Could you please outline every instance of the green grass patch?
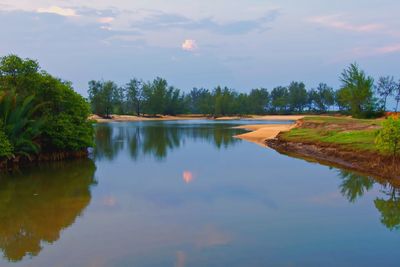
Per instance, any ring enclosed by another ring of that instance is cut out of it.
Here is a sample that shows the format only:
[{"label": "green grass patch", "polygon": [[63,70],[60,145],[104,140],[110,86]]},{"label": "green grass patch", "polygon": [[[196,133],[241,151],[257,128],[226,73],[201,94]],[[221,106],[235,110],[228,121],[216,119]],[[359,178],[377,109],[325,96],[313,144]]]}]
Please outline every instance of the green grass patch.
[{"label": "green grass patch", "polygon": [[[282,133],[281,137],[283,140],[295,142],[311,142],[327,144],[331,144],[344,147],[348,149],[368,151],[375,152],[379,152],[375,144],[376,135],[379,129],[374,126],[379,126],[382,120],[362,120],[339,117],[340,118],[332,117],[308,117],[304,119],[305,124],[299,128],[295,128],[288,132]],[[369,126],[373,126],[361,130],[352,128],[357,128],[356,126],[362,127]],[[312,122],[312,124],[306,123],[308,122]],[[329,127],[333,125],[336,127]]]}]

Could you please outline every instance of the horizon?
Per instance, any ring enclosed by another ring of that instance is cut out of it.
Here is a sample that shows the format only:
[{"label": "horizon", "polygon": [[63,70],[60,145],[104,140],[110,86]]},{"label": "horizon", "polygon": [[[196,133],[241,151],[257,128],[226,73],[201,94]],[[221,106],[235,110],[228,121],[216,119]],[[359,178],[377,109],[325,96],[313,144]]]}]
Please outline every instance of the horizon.
[{"label": "horizon", "polygon": [[158,77],[165,78],[169,83],[186,92],[194,87],[211,89],[218,85],[225,86],[243,92],[262,87],[270,90],[278,85],[287,85],[292,81],[303,81],[309,90],[323,82],[335,88],[339,87],[339,75],[350,63],[357,62],[364,71],[376,79],[380,76],[394,76],[397,81],[400,77],[400,33],[396,10],[400,8],[400,3],[393,0],[361,2],[323,3],[315,0],[307,1],[307,5],[292,1],[238,1],[233,4],[225,0],[215,2],[211,8],[209,2],[195,1],[188,5],[179,0],[166,2],[160,1],[115,1],[112,6],[105,1],[87,1],[83,4],[76,0],[62,1],[41,0],[36,2],[0,0],[0,23],[13,26],[1,28],[3,41],[0,47],[0,55],[16,54],[22,57],[38,60],[42,68],[56,76],[72,82],[76,91],[87,97],[87,83],[91,80],[112,80],[121,85],[133,78],[148,80]]}]

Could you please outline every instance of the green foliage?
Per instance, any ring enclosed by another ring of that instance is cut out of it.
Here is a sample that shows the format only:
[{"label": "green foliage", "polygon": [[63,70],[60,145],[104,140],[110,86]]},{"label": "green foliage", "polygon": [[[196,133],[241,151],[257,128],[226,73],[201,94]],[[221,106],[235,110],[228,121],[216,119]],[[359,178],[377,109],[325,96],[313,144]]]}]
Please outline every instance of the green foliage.
[{"label": "green foliage", "polygon": [[3,129],[2,123],[0,121],[0,158],[11,158],[13,155],[13,151],[14,151],[13,147],[5,133]]},{"label": "green foliage", "polygon": [[271,97],[270,103],[271,101],[271,111],[275,112],[282,113],[286,112],[288,107],[289,101],[289,93],[287,88],[285,87],[280,86],[275,88],[271,91],[270,97]]},{"label": "green foliage", "polygon": [[186,100],[184,101],[186,102],[191,113],[195,114],[199,114],[208,115],[213,113],[214,108],[213,97],[209,90],[205,89],[201,89],[193,88],[190,93],[186,96]]},{"label": "green foliage", "polygon": [[40,149],[37,139],[42,132],[43,120],[34,118],[35,114],[41,106],[39,105],[35,105],[33,95],[22,100],[17,95],[14,91],[9,91],[7,92],[2,92],[0,96],[0,118],[2,125],[2,129],[7,137],[12,147],[15,154],[18,154],[28,156],[33,153],[38,153]]},{"label": "green foliage", "polygon": [[20,153],[26,155],[40,152],[81,150],[93,145],[93,128],[88,119],[90,112],[90,107],[84,98],[74,91],[70,82],[66,82],[52,76],[39,68],[38,62],[28,59],[22,59],[14,55],[1,58],[0,63],[0,91],[5,96],[3,110],[12,110],[12,113],[1,111],[4,123],[4,130],[14,148],[16,154]]},{"label": "green foliage", "polygon": [[325,112],[330,109],[330,107],[334,105],[335,103],[335,93],[333,89],[326,84],[321,82],[317,88],[318,89],[313,89],[308,92],[308,102],[309,110],[313,110],[321,112]]},{"label": "green foliage", "polygon": [[302,112],[304,109],[307,103],[307,92],[305,88],[305,84],[301,82],[293,82],[288,86],[289,95],[288,97],[290,110],[293,111]]},{"label": "green foliage", "polygon": [[372,112],[376,107],[376,102],[373,96],[373,87],[374,81],[372,77],[366,75],[364,71],[360,70],[357,64],[351,64],[349,68],[345,69],[342,74],[340,79],[342,83],[342,86],[338,93],[338,100],[344,108],[348,109],[354,117],[360,118],[361,117],[365,117],[366,114]]},{"label": "green foliage", "polygon": [[144,83],[136,79],[132,79],[125,87],[126,101],[126,110],[128,114],[135,114],[138,116],[140,116],[142,109],[143,104],[144,100],[143,90],[142,84]]},{"label": "green foliage", "polygon": [[[240,107],[247,106],[250,108],[240,113],[249,114],[256,114],[261,115],[266,113],[266,108],[268,107],[270,99],[268,90],[264,88],[260,88],[262,89],[252,89],[249,94],[247,98],[247,104],[246,101],[245,103],[246,99],[243,104],[239,105]],[[246,98],[246,94],[242,97]]]},{"label": "green foliage", "polygon": [[382,129],[378,133],[375,141],[377,146],[379,150],[391,153],[394,157],[400,154],[400,120],[398,116],[389,116],[382,124]]},{"label": "green foliage", "polygon": [[377,86],[376,85],[376,90],[378,94],[381,98],[382,105],[381,109],[385,111],[386,109],[387,98],[393,94],[395,92],[397,85],[394,80],[394,77],[387,76],[385,77],[381,77],[379,78]]},{"label": "green foliage", "polygon": [[91,102],[93,112],[98,115],[105,117],[109,117],[114,111],[121,112],[121,104],[122,102],[121,91],[115,83],[111,81],[104,82],[98,81],[90,81],[89,84],[89,91],[88,89],[90,104]]}]

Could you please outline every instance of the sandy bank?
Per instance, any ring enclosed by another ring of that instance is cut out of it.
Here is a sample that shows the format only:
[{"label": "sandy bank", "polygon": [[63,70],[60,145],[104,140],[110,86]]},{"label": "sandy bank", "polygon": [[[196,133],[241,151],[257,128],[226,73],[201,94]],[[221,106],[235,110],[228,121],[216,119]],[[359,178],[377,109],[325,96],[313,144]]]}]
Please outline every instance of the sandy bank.
[{"label": "sandy bank", "polygon": [[247,125],[235,127],[236,128],[243,129],[251,131],[251,132],[246,133],[234,136],[234,137],[259,144],[259,145],[266,146],[265,141],[271,139],[275,138],[278,134],[285,131],[289,131],[291,129],[296,125],[294,124],[261,124],[257,125]]},{"label": "sandy bank", "polygon": [[[92,115],[88,118],[99,123],[106,122],[116,122],[153,121],[189,120],[198,119],[202,119],[206,120],[207,119],[211,120],[213,119],[202,115],[190,115],[168,116],[146,117],[139,116],[125,115],[112,115],[110,119],[106,119],[96,115]],[[264,120],[287,121],[295,121],[305,117],[300,115],[269,115],[263,116],[253,115],[251,116],[242,117],[236,116],[227,116],[215,118],[215,120],[238,120],[242,119],[249,120]]]}]

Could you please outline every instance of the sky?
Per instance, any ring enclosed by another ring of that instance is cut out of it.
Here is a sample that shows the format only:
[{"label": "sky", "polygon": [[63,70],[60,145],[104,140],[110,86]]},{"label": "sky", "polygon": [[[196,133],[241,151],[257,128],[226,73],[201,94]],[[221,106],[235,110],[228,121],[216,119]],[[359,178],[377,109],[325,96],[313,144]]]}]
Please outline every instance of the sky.
[{"label": "sky", "polygon": [[25,58],[37,59],[45,70],[54,75],[73,82],[75,89],[85,96],[89,80],[112,80],[122,85],[134,77],[149,80],[158,77],[166,78],[170,84],[188,92],[193,87],[213,88],[217,85],[227,86],[242,92],[247,92],[252,88],[262,87],[271,89],[276,86],[289,84],[293,80],[305,82],[308,88],[316,87],[320,82],[325,82],[334,87],[339,87],[339,75],[346,66],[356,61],[365,72],[376,78],[383,75],[392,75],[400,80],[400,0],[213,0],[111,0],[0,0],[0,56],[15,54]]}]

